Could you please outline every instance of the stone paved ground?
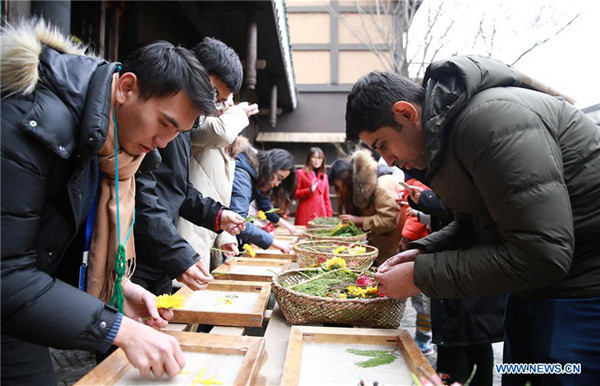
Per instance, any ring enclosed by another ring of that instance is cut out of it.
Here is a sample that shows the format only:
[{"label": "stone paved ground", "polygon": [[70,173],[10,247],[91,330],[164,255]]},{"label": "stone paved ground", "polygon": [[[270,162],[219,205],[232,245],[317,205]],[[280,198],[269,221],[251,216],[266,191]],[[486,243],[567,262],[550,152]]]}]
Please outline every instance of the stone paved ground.
[{"label": "stone paved ground", "polygon": [[62,386],[72,385],[95,366],[95,354],[91,352],[79,350],[61,350],[51,349],[50,351],[52,360],[54,367],[57,380],[57,385]]},{"label": "stone paved ground", "polygon": [[[407,304],[401,325],[401,326],[411,333],[412,336],[414,336],[416,327],[416,312],[410,301]],[[502,363],[503,343],[499,342],[492,345],[494,353],[494,364]],[[436,362],[437,358],[437,350],[433,355],[426,356],[429,361],[435,369]],[[501,375],[494,373],[493,380],[493,386],[497,386],[501,385]]]},{"label": "stone paved ground", "polygon": [[[57,384],[60,386],[72,385],[95,366],[95,357],[93,353],[79,350],[75,351],[57,350],[51,349],[51,354],[57,379]],[[409,300],[405,311],[401,326],[406,329],[414,336],[416,321],[416,313]],[[495,363],[501,363],[502,357],[502,342],[493,345]],[[436,353],[426,356],[434,368],[436,363]],[[501,380],[499,374],[494,374],[494,386],[501,385]]]}]

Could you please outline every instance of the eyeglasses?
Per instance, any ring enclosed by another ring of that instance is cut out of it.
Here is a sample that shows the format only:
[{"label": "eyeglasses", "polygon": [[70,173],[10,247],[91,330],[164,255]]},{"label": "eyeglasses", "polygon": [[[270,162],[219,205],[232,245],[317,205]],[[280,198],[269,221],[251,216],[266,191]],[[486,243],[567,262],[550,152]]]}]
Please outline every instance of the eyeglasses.
[{"label": "eyeglasses", "polygon": [[224,110],[227,106],[227,100],[217,100],[214,105],[216,110]]},{"label": "eyeglasses", "polygon": [[233,104],[233,94],[231,94],[226,98],[219,98],[218,99],[219,93],[216,87],[213,87],[215,106],[216,110],[222,110]]},{"label": "eyeglasses", "polygon": [[203,124],[206,117],[207,116],[201,115],[197,117],[193,125],[191,130],[195,130],[198,129],[201,124]]}]

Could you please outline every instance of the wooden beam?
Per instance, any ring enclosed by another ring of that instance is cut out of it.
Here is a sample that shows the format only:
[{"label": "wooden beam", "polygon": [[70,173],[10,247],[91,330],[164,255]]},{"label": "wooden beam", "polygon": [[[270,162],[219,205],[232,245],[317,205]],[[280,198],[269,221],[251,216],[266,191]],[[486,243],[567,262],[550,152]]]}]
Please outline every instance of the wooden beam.
[{"label": "wooden beam", "polygon": [[345,142],[345,133],[325,132],[287,132],[279,131],[277,132],[259,132],[256,138],[256,142],[271,142],[304,143],[341,143]]}]

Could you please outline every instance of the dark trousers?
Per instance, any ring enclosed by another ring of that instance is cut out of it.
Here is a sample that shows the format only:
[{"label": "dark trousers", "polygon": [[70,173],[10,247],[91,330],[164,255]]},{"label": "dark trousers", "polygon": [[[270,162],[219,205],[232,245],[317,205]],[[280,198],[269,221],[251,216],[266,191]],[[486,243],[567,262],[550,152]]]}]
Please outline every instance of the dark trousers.
[{"label": "dark trousers", "polygon": [[528,301],[514,295],[508,295],[505,318],[504,363],[538,363],[581,364],[581,374],[511,375],[503,374],[503,385],[524,385],[528,380],[534,385],[600,385],[600,298],[574,299],[540,299]]},{"label": "dark trousers", "polygon": [[458,347],[446,347],[438,345],[437,368],[437,372],[447,374],[450,376],[449,384],[456,382],[463,383],[467,380],[473,370],[474,365],[478,365],[475,375],[470,384],[474,386],[491,386],[493,378],[493,350],[491,344],[483,344],[481,345],[474,345]]},{"label": "dark trousers", "polygon": [[3,386],[16,385],[20,386],[25,385],[56,385],[56,379],[48,348],[43,346],[32,344],[5,335],[1,335],[1,383]]}]

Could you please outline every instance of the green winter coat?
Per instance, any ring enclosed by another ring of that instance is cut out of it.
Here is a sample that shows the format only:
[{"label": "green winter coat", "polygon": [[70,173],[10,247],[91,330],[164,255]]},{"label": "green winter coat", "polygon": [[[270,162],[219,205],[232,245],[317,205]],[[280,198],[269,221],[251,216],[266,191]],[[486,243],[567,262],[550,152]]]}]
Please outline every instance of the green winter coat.
[{"label": "green winter coat", "polygon": [[527,298],[549,297],[568,298],[600,297],[600,130],[589,118],[565,101],[527,88],[521,82],[522,74],[502,63],[486,58],[468,56],[431,64],[425,76],[426,98],[423,108],[424,152],[432,188],[456,214],[455,222],[416,243],[428,253],[416,257],[414,282],[428,297],[445,298],[512,292]]}]

